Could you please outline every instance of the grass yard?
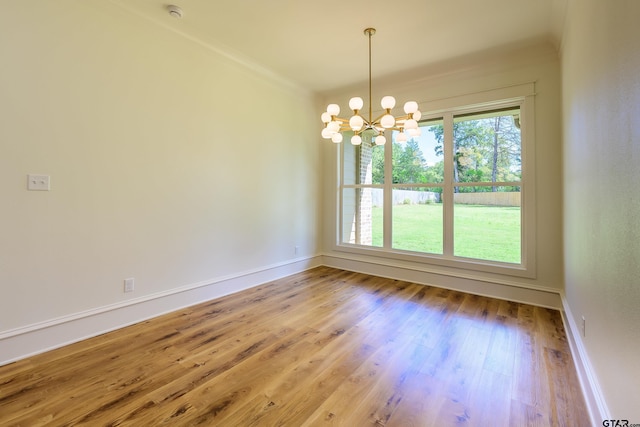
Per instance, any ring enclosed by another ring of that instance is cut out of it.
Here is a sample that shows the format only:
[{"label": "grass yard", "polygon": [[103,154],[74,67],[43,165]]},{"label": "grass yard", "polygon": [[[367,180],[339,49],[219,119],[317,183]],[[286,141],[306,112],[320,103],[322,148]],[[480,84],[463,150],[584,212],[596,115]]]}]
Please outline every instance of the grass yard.
[{"label": "grass yard", "polygon": [[[469,205],[458,204],[454,208],[454,255],[464,257],[513,263],[521,263],[521,220],[519,207],[508,207]],[[406,204],[408,205],[393,205],[392,241],[393,249],[439,254],[443,254],[443,217],[441,204]],[[383,246],[382,230],[382,208],[376,206],[372,211],[373,229],[373,246]]]}]

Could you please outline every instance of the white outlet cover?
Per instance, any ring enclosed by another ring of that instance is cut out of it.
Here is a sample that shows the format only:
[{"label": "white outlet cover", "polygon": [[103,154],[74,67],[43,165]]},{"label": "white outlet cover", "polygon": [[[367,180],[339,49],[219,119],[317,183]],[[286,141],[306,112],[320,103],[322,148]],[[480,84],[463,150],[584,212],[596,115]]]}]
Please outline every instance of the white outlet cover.
[{"label": "white outlet cover", "polygon": [[124,293],[133,292],[135,288],[134,282],[134,278],[128,278],[124,280]]},{"label": "white outlet cover", "polygon": [[50,175],[28,174],[28,190],[33,191],[50,191]]}]

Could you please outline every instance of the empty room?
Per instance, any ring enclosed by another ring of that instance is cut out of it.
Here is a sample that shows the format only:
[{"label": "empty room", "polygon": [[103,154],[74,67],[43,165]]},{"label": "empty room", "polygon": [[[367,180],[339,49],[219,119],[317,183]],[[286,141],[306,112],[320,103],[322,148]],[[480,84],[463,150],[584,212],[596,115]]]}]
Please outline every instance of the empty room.
[{"label": "empty room", "polygon": [[0,426],[122,425],[317,426],[640,426],[640,141],[640,2],[633,0],[412,1],[291,1],[28,0],[3,3],[0,20]]}]

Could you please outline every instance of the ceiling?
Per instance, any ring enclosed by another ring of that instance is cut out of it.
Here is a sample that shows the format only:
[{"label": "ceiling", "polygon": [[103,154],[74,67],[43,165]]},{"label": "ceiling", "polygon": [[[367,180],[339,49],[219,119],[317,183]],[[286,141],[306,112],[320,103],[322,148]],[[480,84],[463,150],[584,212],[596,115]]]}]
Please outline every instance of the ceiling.
[{"label": "ceiling", "polygon": [[[359,83],[368,79],[368,41],[362,30],[368,27],[375,27],[377,32],[372,39],[372,65],[374,78],[423,67],[487,50],[539,41],[559,44],[566,0],[405,0],[396,2],[376,0],[111,0],[127,9],[248,65],[282,77],[310,90],[320,92]],[[175,4],[183,10],[182,19],[169,16],[167,4]]]}]

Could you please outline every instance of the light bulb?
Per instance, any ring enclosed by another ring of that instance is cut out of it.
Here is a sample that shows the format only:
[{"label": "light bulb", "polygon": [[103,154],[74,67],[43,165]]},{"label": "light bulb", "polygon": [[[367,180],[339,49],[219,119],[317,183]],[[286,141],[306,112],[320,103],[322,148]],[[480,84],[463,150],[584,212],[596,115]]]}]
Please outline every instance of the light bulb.
[{"label": "light bulb", "polygon": [[379,146],[382,145],[383,145],[386,143],[386,139],[384,135],[377,135],[375,139],[375,144]]},{"label": "light bulb", "polygon": [[362,109],[363,105],[363,99],[359,97],[354,97],[349,100],[349,106],[351,110],[358,110]]},{"label": "light bulb", "polygon": [[409,136],[413,137],[417,137],[421,135],[421,129],[419,128],[415,128],[417,129],[411,129],[407,130]]},{"label": "light bulb", "polygon": [[404,132],[400,132],[396,137],[396,142],[400,143],[408,141],[407,140],[407,136]]},{"label": "light bulb", "polygon": [[413,119],[417,121],[419,121],[421,119],[422,115],[423,114],[419,111],[415,111],[417,112],[413,113]]},{"label": "light bulb", "polygon": [[396,102],[394,97],[392,96],[384,96],[381,101],[381,104],[382,108],[386,109],[390,109],[394,108]]},{"label": "light bulb", "polygon": [[321,133],[322,137],[322,138],[327,139],[331,139],[331,137],[333,134],[327,127],[323,128]]},{"label": "light bulb", "polygon": [[351,141],[352,145],[361,145],[362,141],[362,139],[360,135],[354,135],[351,137]]},{"label": "light bulb", "polygon": [[364,120],[361,116],[357,115],[355,115],[350,118],[349,123],[350,126],[352,130],[356,131],[360,131],[362,128],[364,124]]},{"label": "light bulb", "polygon": [[340,113],[340,109],[339,105],[335,104],[329,104],[327,108],[327,112],[332,116],[336,116]]},{"label": "light bulb", "polygon": [[395,118],[390,114],[386,114],[381,118],[380,123],[382,127],[388,129],[388,128],[392,128],[395,124]]},{"label": "light bulb", "polygon": [[405,121],[404,128],[408,130],[411,129],[417,129],[418,127],[417,121],[414,119],[409,119]]},{"label": "light bulb", "polygon": [[324,123],[329,123],[331,120],[331,115],[327,112],[323,112],[321,116],[321,121]]},{"label": "light bulb", "polygon": [[414,113],[418,110],[418,106],[417,102],[413,101],[409,101],[404,104],[404,110],[406,114],[409,114]]},{"label": "light bulb", "polygon": [[332,122],[328,123],[327,127],[332,133],[336,133],[339,132],[340,128],[340,123],[336,121],[330,121]]},{"label": "light bulb", "polygon": [[334,143],[338,143],[342,142],[343,138],[343,135],[340,133],[336,133],[332,135],[331,138]]}]

